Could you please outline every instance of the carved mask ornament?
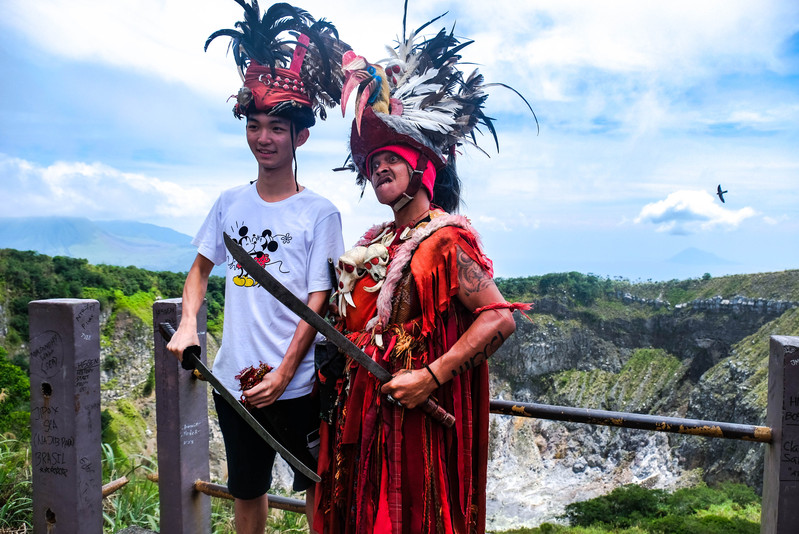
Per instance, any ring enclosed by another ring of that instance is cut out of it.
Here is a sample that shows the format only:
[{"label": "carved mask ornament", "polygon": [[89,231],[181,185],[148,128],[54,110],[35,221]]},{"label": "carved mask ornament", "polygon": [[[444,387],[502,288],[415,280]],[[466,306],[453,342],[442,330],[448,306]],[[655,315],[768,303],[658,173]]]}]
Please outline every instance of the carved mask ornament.
[{"label": "carved mask ornament", "polygon": [[346,318],[346,305],[348,304],[354,308],[356,307],[351,295],[351,293],[357,281],[365,275],[367,271],[364,267],[364,261],[367,247],[361,246],[357,246],[342,255],[339,259],[336,269],[339,278],[338,297],[339,312]]},{"label": "carved mask ornament", "polygon": [[389,252],[385,245],[381,243],[375,243],[366,248],[364,259],[364,267],[371,277],[377,283],[373,286],[364,288],[367,292],[373,292],[377,291],[381,288],[386,277],[387,270],[387,266],[389,259]]}]

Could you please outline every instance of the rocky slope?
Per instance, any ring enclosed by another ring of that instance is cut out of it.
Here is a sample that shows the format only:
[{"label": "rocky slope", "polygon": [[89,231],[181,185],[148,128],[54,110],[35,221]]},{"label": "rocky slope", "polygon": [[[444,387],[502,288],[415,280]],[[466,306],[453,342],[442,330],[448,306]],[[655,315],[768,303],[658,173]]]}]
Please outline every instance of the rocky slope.
[{"label": "rocky slope", "polygon": [[[493,398],[751,424],[764,424],[769,335],[799,335],[799,310],[796,303],[776,298],[760,301],[758,292],[739,298],[706,298],[673,305],[660,298],[640,298],[630,294],[609,294],[590,306],[576,305],[568,296],[539,298],[530,320],[517,316],[517,332],[490,361]],[[501,530],[556,521],[566,504],[603,494],[622,484],[637,483],[659,488],[672,488],[701,481],[739,480],[759,489],[762,483],[764,445],[499,415],[491,420],[488,501],[488,530]],[[134,312],[103,309],[102,406],[124,423],[115,425],[117,445],[133,453],[149,455],[155,452],[155,408],[152,381],[153,331],[148,318]],[[224,454],[218,429],[212,419],[212,479],[224,483]],[[284,492],[290,487],[287,467],[280,463],[275,481]],[[131,404],[139,411],[134,424],[127,404]],[[215,353],[216,341],[209,335],[209,353]],[[4,303],[0,303],[0,329],[4,323]]]},{"label": "rocky slope", "polygon": [[[723,299],[710,299],[672,308],[634,299],[626,299],[608,318],[596,310],[577,312],[557,301],[540,301],[531,322],[517,318],[517,334],[491,359],[494,397],[521,401],[759,425],[765,422],[768,340],[770,334],[799,335],[799,311],[791,301],[758,307],[722,305]],[[499,530],[556,521],[566,504],[604,494],[621,484],[632,483],[671,489],[703,479],[709,483],[727,480],[741,481],[759,489],[762,485],[764,445],[743,442],[494,415],[491,433],[488,498],[489,528]]]}]

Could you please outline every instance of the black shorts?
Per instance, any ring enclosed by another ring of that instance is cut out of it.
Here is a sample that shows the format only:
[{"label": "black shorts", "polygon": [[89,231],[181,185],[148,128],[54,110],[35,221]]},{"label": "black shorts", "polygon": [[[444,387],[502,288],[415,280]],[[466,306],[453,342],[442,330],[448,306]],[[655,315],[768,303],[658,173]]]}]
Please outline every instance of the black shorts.
[{"label": "black shorts", "polygon": [[[275,452],[241,417],[222,397],[214,392],[214,400],[225,445],[228,471],[228,490],[236,499],[253,499],[267,493],[271,486]],[[314,471],[317,466],[315,445],[318,450],[318,434],[320,422],[318,404],[310,395],[293,399],[280,400],[269,406],[251,411],[264,428],[299,460]],[[291,465],[294,475],[293,490],[304,491],[314,483]]]}]

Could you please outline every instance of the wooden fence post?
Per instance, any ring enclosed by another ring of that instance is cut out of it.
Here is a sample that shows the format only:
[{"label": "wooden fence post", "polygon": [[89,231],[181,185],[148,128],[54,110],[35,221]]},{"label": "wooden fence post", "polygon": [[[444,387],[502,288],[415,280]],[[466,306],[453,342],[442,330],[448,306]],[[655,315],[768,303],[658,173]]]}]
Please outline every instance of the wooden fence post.
[{"label": "wooden fence post", "polygon": [[[182,312],[182,299],[168,299],[156,302],[153,307],[156,398],[156,412],[161,532],[173,534],[210,534],[210,497],[194,490],[194,483],[198,480],[209,480],[209,435],[207,385],[193,377],[191,372],[182,369],[177,358],[166,350],[166,343],[159,329],[160,322],[170,322],[175,328],[179,324]],[[197,317],[198,332],[202,351],[201,361],[206,362],[206,333],[207,309],[204,304]]]},{"label": "wooden fence post", "polygon": [[95,300],[54,299],[29,302],[31,417],[33,500],[33,528],[36,533],[62,533],[101,534],[103,526],[102,505],[102,469],[101,444],[99,303]]},{"label": "wooden fence post", "polygon": [[768,392],[767,423],[772,429],[773,440],[766,448],[761,524],[761,534],[794,534],[799,524],[799,337],[771,336],[770,341]]}]

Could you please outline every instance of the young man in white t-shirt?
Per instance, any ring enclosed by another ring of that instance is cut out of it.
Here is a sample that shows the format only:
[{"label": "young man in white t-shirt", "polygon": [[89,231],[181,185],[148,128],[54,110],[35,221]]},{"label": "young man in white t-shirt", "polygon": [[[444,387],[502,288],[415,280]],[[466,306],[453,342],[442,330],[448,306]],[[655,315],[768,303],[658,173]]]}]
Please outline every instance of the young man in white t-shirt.
[{"label": "young man in white t-shirt", "polygon": [[[295,53],[288,70],[282,67],[286,52],[276,64],[265,64],[269,57],[246,57],[250,50],[261,50],[281,43],[276,40],[256,46],[242,38],[233,54],[246,75],[233,112],[238,118],[246,117],[246,139],[259,167],[256,181],[222,192],[195,238],[198,253],[184,284],[182,321],[167,348],[180,358],[185,347],[198,344],[196,317],[206,293],[208,279],[214,266],[226,264],[225,311],[222,343],[213,365],[214,375],[233,393],[241,388],[237,377],[245,368],[265,363],[274,369],[259,383],[241,394],[263,426],[302,461],[313,468],[317,463],[309,447],[319,429],[319,407],[309,399],[315,376],[313,353],[318,333],[257,285],[228,253],[221,237],[225,231],[286,287],[319,313],[324,315],[332,286],[327,259],[336,260],[343,252],[340,214],[331,202],[297,183],[295,171],[295,151],[309,139],[309,127],[315,123],[314,109],[320,106],[315,98],[322,80],[302,78],[300,67],[304,58],[317,61],[310,46],[301,54]],[[267,494],[275,452],[216,394],[215,401],[226,449],[229,476],[228,489],[235,498],[235,518],[237,534],[263,534],[268,512]],[[312,509],[314,494],[313,482],[295,470],[294,490],[306,492],[306,509]],[[282,11],[279,15],[293,17],[311,33],[310,15]],[[332,70],[339,69],[334,51],[326,54]],[[323,42],[316,33],[314,43]]]}]

